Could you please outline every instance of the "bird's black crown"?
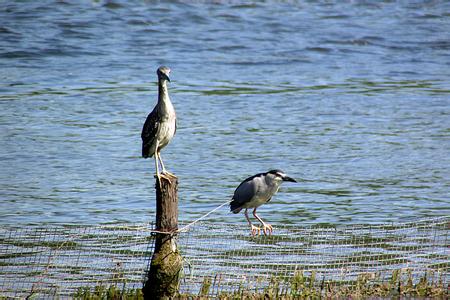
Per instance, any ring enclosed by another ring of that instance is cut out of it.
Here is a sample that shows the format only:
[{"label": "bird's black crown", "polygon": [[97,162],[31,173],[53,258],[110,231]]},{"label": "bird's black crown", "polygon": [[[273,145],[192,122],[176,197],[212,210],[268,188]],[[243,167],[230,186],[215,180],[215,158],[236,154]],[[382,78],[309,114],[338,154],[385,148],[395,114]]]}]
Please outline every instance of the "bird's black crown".
[{"label": "bird's black crown", "polygon": [[283,171],[278,169],[273,169],[275,170],[270,170],[270,171],[266,173],[276,175],[284,174],[284,173]]}]

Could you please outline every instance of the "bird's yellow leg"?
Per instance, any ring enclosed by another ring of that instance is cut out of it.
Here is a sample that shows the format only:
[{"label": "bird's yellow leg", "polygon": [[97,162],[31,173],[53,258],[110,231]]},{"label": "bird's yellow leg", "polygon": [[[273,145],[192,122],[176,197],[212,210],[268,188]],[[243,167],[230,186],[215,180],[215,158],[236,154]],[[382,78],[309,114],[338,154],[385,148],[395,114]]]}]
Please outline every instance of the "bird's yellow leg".
[{"label": "bird's yellow leg", "polygon": [[171,177],[176,177],[175,175],[171,173],[166,170],[163,162],[159,151],[156,153],[158,153],[158,157],[161,164],[163,171],[162,169],[162,174],[165,175],[167,175]]},{"label": "bird's yellow leg", "polygon": [[[155,157],[157,157],[157,160],[161,163],[163,168],[162,172],[157,174],[159,180],[161,180],[161,178],[165,178],[165,179],[169,180],[169,179],[168,175],[164,168],[164,164],[163,166],[162,161],[160,155],[160,153],[159,152],[155,152]],[[161,185],[161,182],[160,183]]]},{"label": "bird's yellow leg", "polygon": [[159,186],[161,186],[161,176],[159,170],[158,159],[159,161],[158,152],[158,144],[159,144],[157,140],[156,144],[157,143],[156,145],[154,157],[155,159],[155,163],[156,175],[154,175],[158,178]]},{"label": "bird's yellow leg", "polygon": [[161,176],[159,172],[158,159],[156,153],[155,154],[155,162],[156,172],[155,176],[158,180],[160,187],[161,185]]},{"label": "bird's yellow leg", "polygon": [[269,224],[268,223],[266,224],[256,213],[256,207],[253,211],[253,213],[254,217],[260,221],[263,226],[262,230],[264,233],[264,235],[271,235],[273,231],[273,227]]},{"label": "bird's yellow leg", "polygon": [[253,225],[250,220],[248,216],[248,212],[246,208],[244,213],[247,220],[251,228],[251,232],[252,236],[258,235],[260,234],[260,230],[262,230],[258,227]]}]

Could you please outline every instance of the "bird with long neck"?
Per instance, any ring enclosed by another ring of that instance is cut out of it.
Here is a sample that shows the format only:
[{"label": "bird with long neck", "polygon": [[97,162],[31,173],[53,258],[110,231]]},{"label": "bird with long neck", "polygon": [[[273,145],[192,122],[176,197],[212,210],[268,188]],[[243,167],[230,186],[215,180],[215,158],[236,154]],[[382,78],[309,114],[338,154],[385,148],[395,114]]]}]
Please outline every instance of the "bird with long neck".
[{"label": "bird with long neck", "polygon": [[[168,87],[170,68],[162,66],[157,69],[158,83],[158,101],[152,112],[148,115],[143,127],[141,135],[142,141],[142,156],[146,158],[154,156],[155,160],[156,175],[159,180],[162,175],[175,176],[167,171],[161,158],[160,151],[169,143],[176,133],[176,114],[168,93]],[[162,173],[159,172],[159,164],[161,165]]]}]

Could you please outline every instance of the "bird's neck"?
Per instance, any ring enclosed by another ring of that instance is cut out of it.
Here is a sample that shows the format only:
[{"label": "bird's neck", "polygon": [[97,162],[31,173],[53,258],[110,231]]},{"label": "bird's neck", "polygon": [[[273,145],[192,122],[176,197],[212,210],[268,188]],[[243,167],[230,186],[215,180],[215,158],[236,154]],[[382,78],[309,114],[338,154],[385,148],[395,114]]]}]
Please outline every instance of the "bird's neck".
[{"label": "bird's neck", "polygon": [[281,181],[275,180],[272,178],[266,178],[266,184],[271,187],[275,189],[278,189],[281,184]]},{"label": "bird's neck", "polygon": [[168,100],[170,101],[168,90],[167,80],[159,80],[158,84],[159,88],[158,101],[161,102],[161,101],[164,102]]},{"label": "bird's neck", "polygon": [[160,108],[164,114],[165,113],[166,113],[173,110],[173,106],[170,100],[168,89],[167,81],[165,80],[159,80],[158,85],[159,86],[158,101],[160,104]]}]

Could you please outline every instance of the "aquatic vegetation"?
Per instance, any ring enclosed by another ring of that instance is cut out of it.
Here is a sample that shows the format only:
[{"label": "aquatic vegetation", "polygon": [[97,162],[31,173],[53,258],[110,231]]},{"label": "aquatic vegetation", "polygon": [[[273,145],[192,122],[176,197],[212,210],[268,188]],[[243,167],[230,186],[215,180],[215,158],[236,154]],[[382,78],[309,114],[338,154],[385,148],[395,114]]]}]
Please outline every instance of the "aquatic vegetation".
[{"label": "aquatic vegetation", "polygon": [[[385,298],[410,297],[444,299],[448,298],[448,292],[444,278],[445,271],[437,274],[433,271],[424,272],[422,276],[414,279],[410,269],[399,269],[393,271],[388,280],[383,280],[378,273],[367,273],[359,275],[355,281],[334,281],[320,280],[313,271],[308,276],[303,272],[297,272],[290,278],[272,277],[267,282],[256,278],[252,284],[252,288],[245,284],[240,285],[235,291],[221,291],[220,283],[216,280],[217,276],[205,277],[198,293],[181,293],[176,298],[181,300],[204,299],[220,299],[225,300],[250,299],[254,300],[263,299],[281,299],[286,300],[307,298],[312,299],[318,299],[323,297],[328,299],[341,298],[350,298],[361,299],[379,297]],[[104,287],[98,286],[93,288],[81,288],[72,296],[76,299],[89,300],[100,299],[143,299],[142,289],[129,289],[116,286]]]},{"label": "aquatic vegetation", "polygon": [[103,286],[97,286],[92,289],[88,287],[79,288],[73,296],[74,299],[91,300],[103,299],[114,300],[138,300],[143,299],[142,289],[128,289],[124,287],[120,288],[114,285],[107,288]]}]

